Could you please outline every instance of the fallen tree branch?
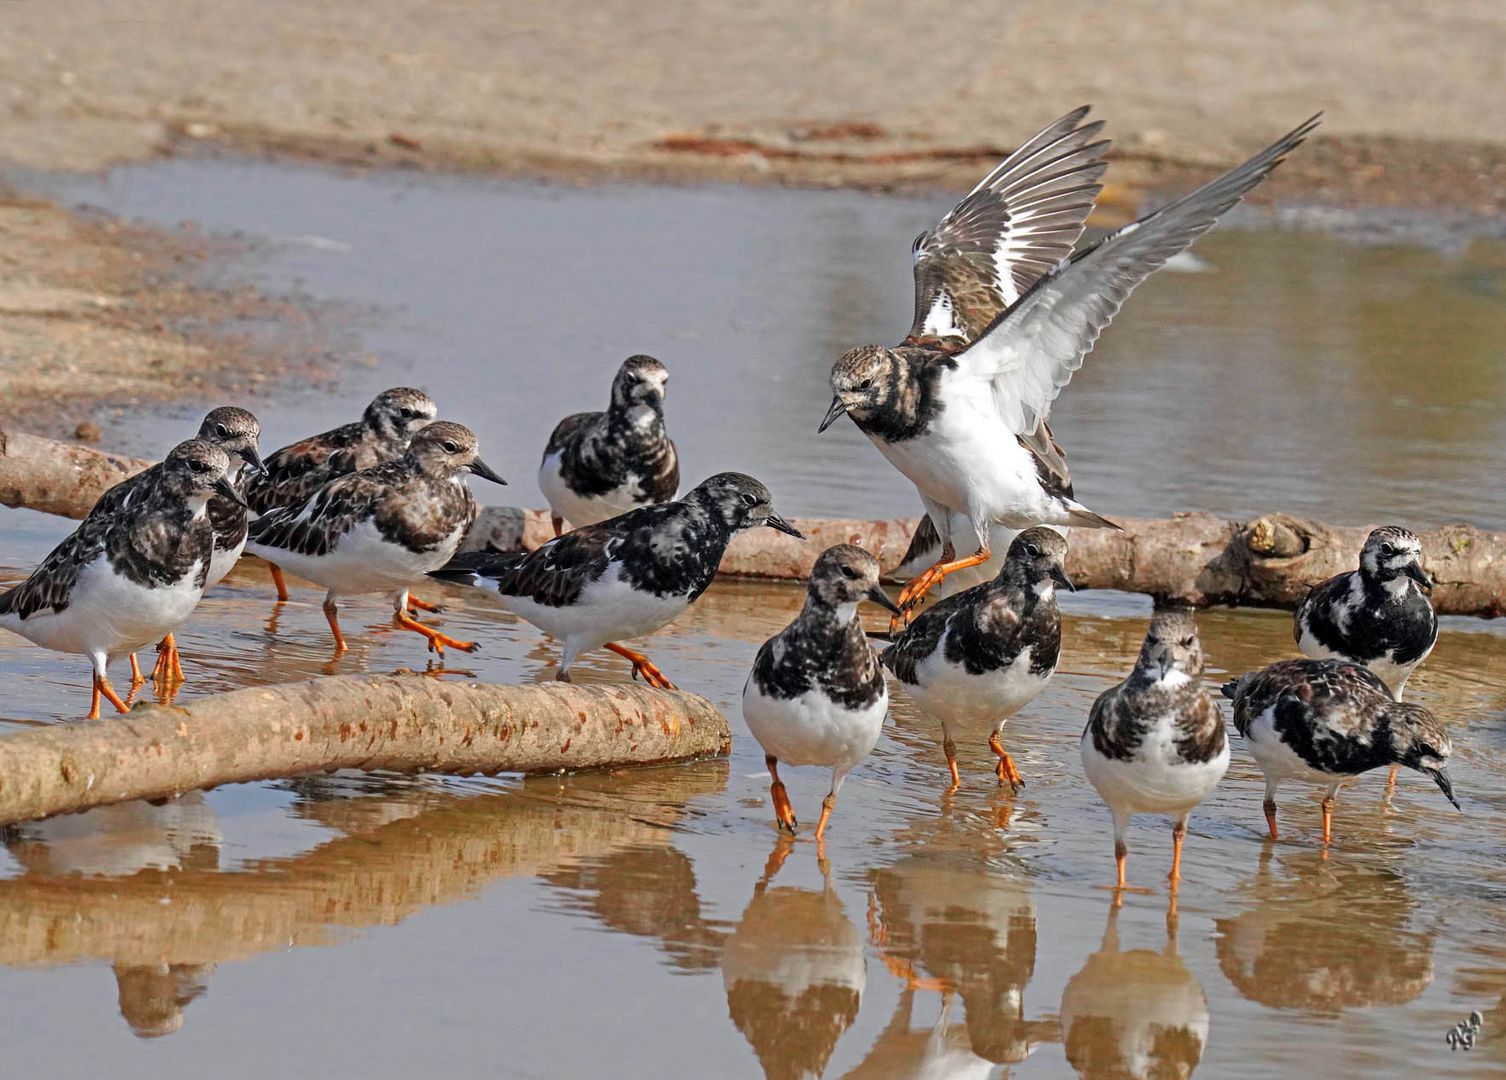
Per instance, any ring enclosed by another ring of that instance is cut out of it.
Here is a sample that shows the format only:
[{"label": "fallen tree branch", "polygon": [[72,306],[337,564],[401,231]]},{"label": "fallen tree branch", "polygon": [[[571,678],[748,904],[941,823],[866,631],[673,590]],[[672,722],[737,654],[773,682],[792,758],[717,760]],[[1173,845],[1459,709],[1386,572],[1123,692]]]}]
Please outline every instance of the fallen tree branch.
[{"label": "fallen tree branch", "polygon": [[28,731],[0,739],[0,825],[134,799],[169,797],[189,790],[347,768],[455,774],[535,773],[629,764],[646,764],[727,753],[731,742],[727,722],[709,702],[689,693],[656,691],[630,685],[601,688],[559,684],[514,686],[454,683],[418,676],[348,676],[240,690],[200,699],[184,707],[139,706],[127,716],[97,725],[66,725]]},{"label": "fallen tree branch", "polygon": [[[1225,520],[1206,513],[1182,513],[1166,519],[1120,519],[1125,531],[1073,530],[1067,569],[1080,588],[1142,592],[1162,601],[1205,607],[1224,604],[1294,608],[1312,584],[1356,565],[1358,552],[1371,526],[1342,527],[1275,513],[1248,523]],[[105,487],[147,463],[19,433],[0,431],[0,502],[81,518]],[[723,574],[768,579],[803,579],[820,551],[836,543],[855,543],[873,552],[887,570],[898,565],[918,521],[912,518],[874,521],[798,519],[796,523],[810,538],[804,543],[766,529],[753,530],[736,537],[722,564]],[[1506,611],[1506,534],[1484,532],[1462,524],[1422,533],[1425,567],[1439,581],[1432,598],[1439,613],[1495,618]],[[494,507],[483,510],[466,544],[471,547],[492,546],[500,550],[531,550],[553,537],[549,516],[541,511]]]}]

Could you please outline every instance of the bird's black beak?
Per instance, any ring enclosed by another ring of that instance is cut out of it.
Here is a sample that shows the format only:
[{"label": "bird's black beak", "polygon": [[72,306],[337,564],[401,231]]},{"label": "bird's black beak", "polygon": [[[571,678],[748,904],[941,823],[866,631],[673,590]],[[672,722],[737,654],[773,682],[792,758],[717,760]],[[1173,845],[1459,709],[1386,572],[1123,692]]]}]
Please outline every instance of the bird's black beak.
[{"label": "bird's black beak", "polygon": [[267,471],[264,463],[255,447],[245,447],[239,453],[247,469],[254,475],[265,475]]},{"label": "bird's black beak", "polygon": [[838,397],[834,397],[831,405],[823,420],[818,428],[818,433],[822,433],[826,430],[840,417],[847,412],[849,406]]},{"label": "bird's black beak", "polygon": [[1436,783],[1451,803],[1462,813],[1462,809],[1454,793],[1450,777],[1444,768],[1426,770],[1434,779]]},{"label": "bird's black beak", "polygon": [[248,504],[231,483],[227,477],[221,476],[212,487],[214,491],[242,508],[248,508]]},{"label": "bird's black beak", "polygon": [[807,539],[800,531],[777,514],[771,512],[764,524],[771,528],[801,540]]},{"label": "bird's black beak", "polygon": [[1049,575],[1054,582],[1072,592],[1076,591],[1075,586],[1065,572],[1063,568],[1059,566],[1053,566]]},{"label": "bird's black beak", "polygon": [[869,599],[878,604],[897,616],[903,616],[903,611],[888,595],[880,585],[874,585],[866,594]]},{"label": "bird's black beak", "polygon": [[1403,573],[1418,583],[1423,590],[1430,593],[1434,585],[1433,581],[1422,568],[1419,562],[1413,561],[1404,569]]},{"label": "bird's black beak", "polygon": [[506,486],[507,482],[481,459],[475,458],[467,467],[469,471],[496,484]]}]

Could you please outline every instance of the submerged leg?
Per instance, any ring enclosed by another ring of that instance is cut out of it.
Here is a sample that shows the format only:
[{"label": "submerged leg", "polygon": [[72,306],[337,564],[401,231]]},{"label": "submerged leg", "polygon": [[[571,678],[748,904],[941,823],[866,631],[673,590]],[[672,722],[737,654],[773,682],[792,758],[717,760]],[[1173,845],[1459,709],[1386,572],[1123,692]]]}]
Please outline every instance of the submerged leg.
[{"label": "submerged leg", "polygon": [[1116,879],[1115,890],[1126,890],[1127,848],[1125,834],[1129,820],[1129,814],[1119,812],[1116,808],[1113,812],[1114,828],[1114,850],[1116,865]]},{"label": "submerged leg", "polygon": [[1269,837],[1272,841],[1279,840],[1279,833],[1276,814],[1277,808],[1276,799],[1277,783],[1268,779],[1263,805],[1265,815],[1269,831]]},{"label": "submerged leg", "polygon": [[672,690],[677,688],[646,655],[614,642],[606,642],[603,647],[629,660],[633,666],[633,675],[635,679],[641,676],[646,683],[655,688]]},{"label": "submerged leg", "polygon": [[786,829],[793,835],[797,824],[788,792],[778,775],[777,768],[777,759],[772,756],[766,756],[766,763],[772,779],[770,791],[776,817],[776,826],[781,829]]},{"label": "submerged leg", "polygon": [[277,600],[286,602],[289,598],[289,592],[280,567],[272,563],[267,563],[276,590]]},{"label": "submerged leg", "polygon": [[326,594],[322,607],[336,645],[335,655],[339,656],[348,651],[348,647],[338,624],[338,611],[333,591]]},{"label": "submerged leg", "polygon": [[1173,859],[1168,879],[1174,891],[1181,878],[1180,871],[1180,865],[1187,824],[1187,815],[1183,814],[1174,824],[1172,833],[1173,839]]},{"label": "submerged leg", "polygon": [[824,837],[824,832],[836,804],[837,796],[845,774],[839,773],[834,770],[831,787],[828,794],[823,800],[821,813],[819,817],[815,835],[819,843]]},{"label": "submerged leg", "polygon": [[950,783],[949,792],[955,792],[960,786],[960,776],[957,761],[955,744],[950,735],[943,728],[944,734],[942,746],[950,775]]},{"label": "submerged leg", "polygon": [[136,654],[133,651],[130,655],[130,662],[132,674],[132,686],[135,687],[140,685],[146,681],[146,677],[142,673]]},{"label": "submerged leg", "polygon": [[1331,843],[1332,825],[1332,810],[1336,793],[1336,788],[1328,790],[1321,803],[1323,834],[1323,841],[1325,845]]},{"label": "submerged leg", "polygon": [[1024,782],[1017,769],[1012,759],[1002,745],[998,730],[990,734],[989,743],[990,748],[999,758],[996,773],[1001,783],[1009,783],[1012,793],[1016,793],[1024,786]]}]

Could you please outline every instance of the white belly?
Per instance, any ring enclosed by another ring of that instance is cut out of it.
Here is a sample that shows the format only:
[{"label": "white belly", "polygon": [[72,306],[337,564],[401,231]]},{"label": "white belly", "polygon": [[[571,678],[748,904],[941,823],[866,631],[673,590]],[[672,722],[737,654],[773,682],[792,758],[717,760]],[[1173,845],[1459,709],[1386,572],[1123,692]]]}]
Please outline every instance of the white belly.
[{"label": "white belly", "polygon": [[750,676],[743,693],[743,715],[750,732],[768,754],[786,764],[827,766],[844,775],[868,755],[877,743],[888,708],[887,691],[882,692],[872,705],[856,709],[847,709],[817,691],[809,691],[797,697],[785,699],[765,696]]},{"label": "white belly", "polygon": [[384,539],[370,519],[359,523],[343,536],[332,551],[322,556],[311,556],[260,545],[253,541],[247,544],[246,550],[304,579],[316,583],[340,596],[401,590],[421,581],[428,573],[446,564],[458,548],[466,530],[458,526],[444,542],[427,552],[418,553]]},{"label": "white belly", "polygon": [[191,615],[203,593],[197,584],[198,564],[177,584],[149,589],[114,574],[103,556],[84,568],[73,588],[69,606],[61,612],[38,612],[23,621],[13,615],[0,616],[0,627],[13,631],[43,647],[66,653],[119,655],[144,647],[177,628]]},{"label": "white belly", "polygon": [[1335,786],[1349,778],[1343,775],[1326,773],[1312,768],[1279,738],[1274,728],[1274,705],[1255,717],[1245,738],[1249,750],[1268,781],[1289,779],[1329,787]]},{"label": "white belly", "polygon": [[657,596],[633,590],[620,580],[620,565],[613,562],[599,580],[587,586],[573,605],[559,607],[540,604],[526,597],[501,595],[503,606],[557,639],[571,643],[576,653],[599,647],[607,642],[638,637],[654,632],[675,619],[690,605],[686,595]]},{"label": "white belly", "polygon": [[941,721],[950,734],[976,734],[1002,729],[1006,721],[1036,698],[1047,685],[1054,670],[1040,675],[1030,673],[1033,647],[1027,647],[1008,667],[981,675],[971,675],[960,665],[944,660],[944,643],[916,668],[917,685],[904,684],[912,699],[923,712]]},{"label": "white belly", "polygon": [[1081,742],[1081,755],[1086,775],[1105,802],[1117,811],[1179,814],[1191,810],[1212,792],[1228,769],[1229,753],[1227,741],[1219,754],[1206,762],[1190,763],[1179,760],[1176,753],[1174,724],[1170,716],[1162,716],[1140,744],[1132,758],[1125,760],[1108,758],[1098,753],[1093,744],[1091,731],[1085,732]]},{"label": "white belly", "polygon": [[574,529],[609,519],[650,502],[635,480],[600,495],[582,496],[574,492],[566,485],[560,471],[561,454],[554,453],[547,456],[541,464],[538,476],[539,485],[554,515],[562,518]]},{"label": "white belly", "polygon": [[212,554],[209,572],[206,584],[206,589],[219,583],[227,576],[237,563],[246,546],[246,542],[243,537],[241,543],[230,549],[215,548]]}]

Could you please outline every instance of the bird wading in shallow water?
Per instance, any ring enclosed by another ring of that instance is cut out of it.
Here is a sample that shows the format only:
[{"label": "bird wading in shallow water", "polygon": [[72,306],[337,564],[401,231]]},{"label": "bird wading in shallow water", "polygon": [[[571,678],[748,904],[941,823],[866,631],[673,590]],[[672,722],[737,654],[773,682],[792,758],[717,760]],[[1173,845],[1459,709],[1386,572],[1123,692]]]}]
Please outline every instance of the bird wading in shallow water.
[{"label": "bird wading in shallow water", "polygon": [[[207,414],[198,429],[197,438],[220,448],[230,457],[229,477],[231,484],[243,499],[247,476],[265,471],[258,450],[260,427],[255,416],[245,409],[223,405]],[[238,561],[246,543],[248,515],[246,502],[232,500],[221,495],[212,495],[207,505],[207,511],[214,535],[214,546],[205,588],[213,587],[225,578]],[[113,486],[102,495],[94,508],[112,511],[121,509],[153,488],[163,466],[156,464]],[[158,658],[152,674],[159,684],[185,681],[174,634],[169,633],[158,644]],[[135,654],[130,655],[133,686],[144,682]]]},{"label": "bird wading in shallow water", "polygon": [[1222,710],[1203,686],[1204,660],[1194,618],[1188,612],[1166,611],[1153,616],[1133,671],[1126,679],[1096,698],[1080,742],[1083,770],[1113,814],[1117,889],[1124,889],[1127,854],[1125,831],[1134,812],[1173,815],[1173,857],[1169,877],[1173,890],[1180,879],[1181,856],[1189,813],[1213,791],[1228,769],[1229,751]]},{"label": "bird wading in shallow water", "polygon": [[997,758],[996,775],[1015,792],[1025,783],[999,738],[1006,722],[1039,695],[1055,672],[1060,652],[1060,619],[1055,590],[1058,585],[1073,588],[1062,567],[1068,546],[1059,534],[1041,526],[1022,532],[1011,545],[996,578],[949,597],[922,612],[882,655],[882,661],[905,687],[921,712],[940,721],[952,791],[960,784],[955,741],[957,735],[986,741]]},{"label": "bird wading in shallow water", "polygon": [[[901,473],[914,483],[942,542],[941,561],[905,586],[898,601],[907,612],[940,578],[990,559],[989,527],[1025,528],[1041,524],[1112,528],[1114,524],[1074,500],[1066,459],[1048,424],[1050,406],[1134,287],[1188,246],[1270,172],[1318,124],[1316,116],[1241,166],[1069,257],[1098,192],[1107,142],[1093,141],[1101,125],[1083,123],[1086,107],[1069,114],[1025,142],[913,247],[916,300],[913,327],[897,347],[863,346],[847,352],[831,369],[832,402],[820,431],[846,413]],[[951,514],[964,516],[971,534],[955,536]],[[973,553],[957,559],[958,543]]]},{"label": "bird wading in shallow water", "polygon": [[668,372],[657,358],[636,354],[623,362],[613,382],[608,410],[575,414],[560,421],[548,440],[539,471],[539,485],[550,506],[555,535],[559,537],[567,520],[573,528],[597,523],[638,507],[673,500],[679,486],[678,452],[666,432],[663,410]]},{"label": "bird wading in shallow water", "polygon": [[647,635],[673,621],[710,586],[728,544],[737,533],[763,525],[803,540],[802,534],[772,510],[772,495],[762,483],[745,474],[729,472],[713,475],[676,501],[639,508],[595,525],[577,528],[524,555],[482,551],[462,552],[431,576],[442,580],[497,589],[505,607],[560,641],[563,653],[556,679],[570,682],[570,669],[582,652],[603,647],[631,661],[634,674],[657,688],[675,688],[648,656],[620,644],[621,640]]},{"label": "bird wading in shallow water", "polygon": [[97,719],[102,695],[122,714],[129,709],[108,682],[107,663],[169,634],[189,617],[206,588],[215,537],[206,506],[214,494],[236,502],[240,497],[226,475],[231,460],[223,450],[199,439],[175,446],[145,485],[118,505],[96,507],[70,536],[55,548],[24,582],[0,594],[0,628],[10,630],[45,648],[88,656],[94,671],[89,719]]},{"label": "bird wading in shallow water", "polygon": [[[1397,526],[1386,526],[1372,530],[1361,551],[1358,570],[1341,573],[1313,587],[1296,611],[1293,630],[1300,652],[1313,659],[1344,659],[1368,667],[1387,684],[1396,700],[1401,700],[1409,676],[1432,651],[1438,636],[1438,621],[1428,594],[1433,583],[1421,565],[1421,542],[1413,533]],[[1394,785],[1398,766],[1391,766],[1387,785]]]},{"label": "bird wading in shallow water", "polygon": [[1275,796],[1281,780],[1291,779],[1323,786],[1322,819],[1324,844],[1330,843],[1332,807],[1339,786],[1367,770],[1397,764],[1430,775],[1455,808],[1459,808],[1446,767],[1452,748],[1450,738],[1427,708],[1394,700],[1385,682],[1367,668],[1342,660],[1291,660],[1279,662],[1226,683],[1221,690],[1234,702],[1234,723],[1267,780],[1264,808],[1271,840],[1279,839]]},{"label": "bird wading in shallow water", "polygon": [[821,841],[845,776],[874,749],[888,710],[888,696],[883,671],[856,612],[860,601],[867,599],[893,611],[898,610],[879,584],[879,562],[862,548],[845,544],[826,549],[813,566],[803,609],[792,623],[761,646],[743,691],[743,715],[750,731],[766,753],[777,826],[793,833],[797,823],[787,791],[778,774],[778,764],[830,767],[832,779],[815,832]]},{"label": "bird wading in shallow water", "polygon": [[480,459],[477,438],[467,427],[443,420],[420,429],[400,458],[329,481],[306,499],[266,513],[250,524],[249,551],[327,589],[323,607],[339,655],[348,650],[338,622],[336,598],[375,592],[392,593],[396,626],[421,634],[442,658],[446,646],[470,652],[476,644],[455,639],[417,621],[409,612],[409,587],[447,563],[457,550],[477,513],[476,501],[462,478],[467,471],[501,485],[506,482]]},{"label": "bird wading in shallow water", "polygon": [[[250,509],[258,515],[282,506],[301,503],[329,481],[403,456],[414,433],[435,419],[438,407],[422,390],[398,386],[380,393],[364,410],[362,419],[310,437],[275,451],[266,458],[264,472],[247,484],[245,494]],[[269,566],[280,602],[290,597],[279,567],[274,563]],[[410,596],[412,606],[430,609]]]}]

